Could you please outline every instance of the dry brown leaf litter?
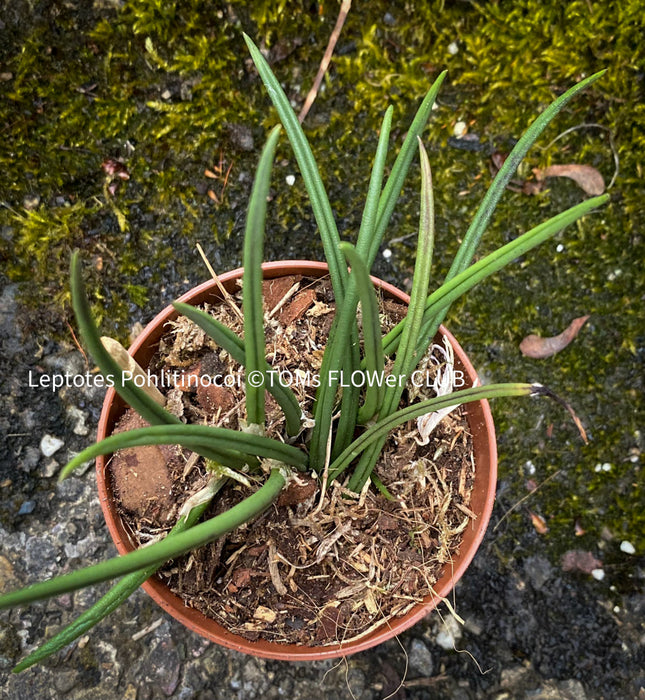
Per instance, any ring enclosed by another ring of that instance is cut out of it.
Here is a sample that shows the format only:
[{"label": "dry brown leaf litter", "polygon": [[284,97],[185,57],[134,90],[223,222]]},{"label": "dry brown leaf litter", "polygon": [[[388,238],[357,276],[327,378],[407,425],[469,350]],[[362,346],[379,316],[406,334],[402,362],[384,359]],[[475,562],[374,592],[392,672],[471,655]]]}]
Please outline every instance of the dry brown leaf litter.
[{"label": "dry brown leaf litter", "polygon": [[583,326],[590,317],[588,314],[574,319],[564,331],[556,336],[546,338],[533,334],[526,336],[521,342],[519,348],[523,355],[535,359],[542,359],[547,358],[559,352],[568,346],[577,336]]}]

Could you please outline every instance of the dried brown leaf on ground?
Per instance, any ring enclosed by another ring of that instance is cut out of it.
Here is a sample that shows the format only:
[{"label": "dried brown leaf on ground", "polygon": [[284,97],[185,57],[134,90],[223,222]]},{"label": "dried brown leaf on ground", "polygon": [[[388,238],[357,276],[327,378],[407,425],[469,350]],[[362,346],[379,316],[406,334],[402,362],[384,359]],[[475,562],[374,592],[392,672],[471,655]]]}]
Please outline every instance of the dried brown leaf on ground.
[{"label": "dried brown leaf on ground", "polygon": [[572,321],[565,331],[556,336],[544,338],[540,336],[533,334],[526,336],[520,344],[519,348],[523,355],[529,357],[536,359],[543,359],[553,355],[565,348],[572,342],[590,316],[586,315]]},{"label": "dried brown leaf on ground", "polygon": [[602,562],[595,558],[590,552],[581,550],[569,550],[562,556],[561,565],[563,571],[577,571],[589,574],[594,570],[602,568]]},{"label": "dried brown leaf on ground", "polygon": [[537,533],[542,535],[547,533],[549,529],[547,525],[544,517],[533,512],[529,511],[530,518],[533,525]]},{"label": "dried brown leaf on ground", "polygon": [[561,165],[553,165],[541,170],[536,168],[532,170],[539,182],[549,177],[567,177],[573,180],[586,194],[594,196],[603,194],[605,190],[605,185],[604,180],[600,172],[595,168],[589,165],[571,164],[565,164]]}]

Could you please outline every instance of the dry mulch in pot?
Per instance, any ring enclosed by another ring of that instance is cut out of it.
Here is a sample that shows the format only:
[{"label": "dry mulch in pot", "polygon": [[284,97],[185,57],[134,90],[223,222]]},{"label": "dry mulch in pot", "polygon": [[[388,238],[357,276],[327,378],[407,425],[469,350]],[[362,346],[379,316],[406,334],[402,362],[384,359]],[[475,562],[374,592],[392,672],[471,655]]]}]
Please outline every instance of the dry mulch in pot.
[{"label": "dry mulch in pot", "polygon": [[[323,492],[318,477],[298,472],[276,502],[253,522],[204,547],[165,565],[158,574],[189,607],[193,606],[231,631],[249,639],[312,645],[332,644],[365,635],[384,621],[403,614],[431,594],[442,569],[458,551],[462,534],[475,518],[469,507],[474,471],[472,442],[464,412],[459,407],[436,427],[428,444],[422,446],[414,420],[390,434],[375,472],[393,498],[389,500],[373,487],[356,496],[336,482]],[[110,468],[113,488],[123,519],[135,543],[142,544],[159,538],[171,528],[184,501],[207,483],[208,473],[203,459],[176,446],[122,450],[111,457]],[[267,357],[271,365],[292,372],[293,389],[310,419],[316,388],[294,378],[318,373],[333,314],[333,294],[328,280],[292,276],[264,282]],[[244,384],[227,387],[203,386],[200,376],[242,376],[236,363],[189,320],[181,317],[162,341],[152,368],[173,377],[167,395],[167,408],[186,421],[240,429],[244,420]],[[208,515],[224,511],[250,494],[248,487],[232,480],[216,497]],[[228,303],[219,303],[206,309],[241,335],[241,321]],[[267,435],[281,435],[284,421],[279,407],[267,393]],[[391,300],[383,300],[383,331],[390,329],[405,314],[405,307]],[[145,423],[128,409],[115,430],[131,429]],[[304,447],[307,427],[293,443]],[[246,474],[251,481],[261,482],[261,474]],[[431,372],[435,365],[426,358],[425,367]],[[406,391],[405,402],[417,399]]]}]

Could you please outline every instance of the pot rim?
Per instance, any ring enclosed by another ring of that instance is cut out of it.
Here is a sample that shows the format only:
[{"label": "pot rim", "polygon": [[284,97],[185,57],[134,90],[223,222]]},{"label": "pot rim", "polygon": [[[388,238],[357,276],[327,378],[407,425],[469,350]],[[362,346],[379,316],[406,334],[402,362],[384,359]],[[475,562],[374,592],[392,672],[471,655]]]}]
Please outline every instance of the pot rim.
[{"label": "pot rim", "polygon": [[[477,518],[465,531],[460,550],[450,566],[446,565],[435,586],[435,593],[401,617],[386,622],[364,637],[327,646],[311,647],[260,640],[253,642],[230,632],[197,610],[188,607],[157,578],[151,577],[142,586],[151,598],[174,618],[196,633],[227,648],[260,657],[278,660],[309,661],[344,657],[376,646],[399,634],[416,623],[447,597],[470,564],[484,536],[493,509],[497,471],[497,454],[494,424],[488,401],[484,400],[465,405],[473,441],[473,449],[475,456],[475,482],[472,495],[477,497]],[[107,473],[108,455],[96,459],[96,470],[100,504],[111,536],[120,555],[134,550],[117,511]],[[323,276],[328,270],[326,263],[303,260],[265,262],[262,267],[265,279],[296,274]],[[162,334],[164,323],[179,315],[170,304],[155,316],[133,343],[128,352],[134,356],[146,349],[151,337],[153,345]],[[122,413],[124,405],[111,387],[106,393],[97,431],[97,441],[109,435],[115,420]],[[187,303],[201,303],[206,296],[220,297],[216,280],[209,280],[183,294],[177,301]],[[453,347],[456,363],[460,364],[472,383],[478,378],[469,359],[452,334],[441,325],[439,333],[447,338]],[[374,283],[390,296],[407,303],[410,297],[392,285],[372,276]],[[242,274],[241,267],[218,276],[221,285],[232,285]]]}]

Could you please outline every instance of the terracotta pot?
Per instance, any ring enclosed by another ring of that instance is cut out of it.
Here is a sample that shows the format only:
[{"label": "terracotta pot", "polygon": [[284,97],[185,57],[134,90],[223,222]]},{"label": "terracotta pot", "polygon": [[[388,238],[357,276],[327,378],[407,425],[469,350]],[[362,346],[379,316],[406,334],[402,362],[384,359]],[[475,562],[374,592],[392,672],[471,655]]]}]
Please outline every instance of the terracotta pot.
[{"label": "terracotta pot", "polygon": [[[475,461],[475,478],[470,507],[478,517],[464,533],[459,555],[448,565],[434,587],[438,597],[430,597],[403,616],[393,620],[358,640],[334,646],[312,647],[279,644],[265,641],[249,641],[228,631],[196,610],[187,607],[156,578],[150,578],[142,587],[163,609],[190,629],[206,638],[230,649],[265,658],[299,661],[335,658],[352,654],[375,646],[399,634],[416,623],[439,603],[439,597],[446,597],[466,570],[483,538],[493,506],[496,483],[497,458],[494,426],[488,401],[466,404],[467,419],[473,438]],[[100,503],[111,535],[120,554],[128,553],[134,548],[118,514],[106,468],[107,458],[98,458],[96,466]],[[129,351],[144,368],[148,365],[162,336],[166,332],[165,323],[178,315],[170,305],[156,317],[139,336]],[[267,262],[263,267],[265,279],[297,274],[317,277],[327,274],[327,266],[322,263],[307,261]],[[98,440],[110,435],[116,421],[124,411],[125,405],[112,388],[108,390],[104,403],[97,434]],[[220,298],[216,283],[209,281],[184,294],[179,301],[196,305]],[[463,370],[472,384],[477,376],[468,358],[453,336],[442,326],[438,333],[447,337],[454,349],[455,369]],[[407,303],[410,298],[389,284],[375,279],[386,295]],[[233,291],[235,280],[241,277],[242,269],[221,275],[220,280],[229,291]]]}]

